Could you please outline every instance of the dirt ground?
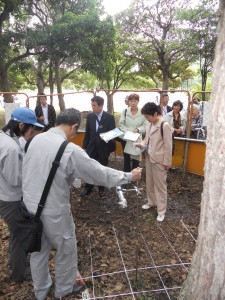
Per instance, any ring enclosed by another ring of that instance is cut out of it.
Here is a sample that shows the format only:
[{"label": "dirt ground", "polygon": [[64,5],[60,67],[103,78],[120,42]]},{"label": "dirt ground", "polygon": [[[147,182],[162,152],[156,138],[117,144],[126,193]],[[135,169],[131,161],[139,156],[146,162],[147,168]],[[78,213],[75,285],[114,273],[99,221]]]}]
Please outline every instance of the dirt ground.
[{"label": "dirt ground", "polygon": [[[183,175],[179,170],[173,170],[168,173],[168,208],[165,221],[159,224],[156,220],[157,213],[155,209],[144,211],[140,208],[145,202],[145,175],[137,187],[141,188],[139,196],[135,190],[125,192],[124,195],[127,201],[127,208],[121,209],[118,204],[118,199],[115,189],[110,189],[105,199],[100,199],[96,188],[90,196],[85,198],[80,196],[81,188],[71,188],[71,197],[72,209],[76,227],[78,246],[79,270],[85,280],[89,294],[90,299],[133,299],[150,300],[177,299],[180,288],[187,275],[195,245],[199,221],[201,196],[203,181],[203,177],[190,174]],[[11,282],[8,271],[8,243],[9,235],[6,224],[0,218],[0,266],[0,299],[21,300],[35,299],[31,281],[17,284]],[[110,167],[122,169],[123,159],[110,160]],[[54,278],[54,250],[51,256],[50,267]],[[81,299],[81,297],[68,296],[62,299]],[[47,300],[54,299],[53,288]],[[133,185],[128,187],[133,189]]]}]

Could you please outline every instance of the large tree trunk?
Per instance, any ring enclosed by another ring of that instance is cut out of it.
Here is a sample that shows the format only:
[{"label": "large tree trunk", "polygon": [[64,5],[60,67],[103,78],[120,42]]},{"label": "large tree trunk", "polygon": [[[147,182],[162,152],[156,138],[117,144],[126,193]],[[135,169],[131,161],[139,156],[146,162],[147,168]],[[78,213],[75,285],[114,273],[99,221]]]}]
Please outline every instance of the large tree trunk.
[{"label": "large tree trunk", "polygon": [[[56,59],[55,64],[55,74],[56,78],[57,92],[58,94],[62,94],[62,86],[60,78],[60,59]],[[61,111],[65,109],[65,104],[63,95],[58,95],[59,105]]]},{"label": "large tree trunk", "polygon": [[225,210],[225,145],[224,139],[225,125],[225,108],[223,98],[224,93],[225,71],[225,0],[220,0],[221,15],[218,27],[218,38],[216,48],[216,53],[213,68],[213,79],[211,99],[211,117],[208,124],[208,135],[206,156],[205,169],[205,177],[204,188],[202,196],[201,211],[198,239],[195,252],[193,258],[190,272],[186,281],[181,291],[179,299],[192,300],[221,300],[225,299]]}]

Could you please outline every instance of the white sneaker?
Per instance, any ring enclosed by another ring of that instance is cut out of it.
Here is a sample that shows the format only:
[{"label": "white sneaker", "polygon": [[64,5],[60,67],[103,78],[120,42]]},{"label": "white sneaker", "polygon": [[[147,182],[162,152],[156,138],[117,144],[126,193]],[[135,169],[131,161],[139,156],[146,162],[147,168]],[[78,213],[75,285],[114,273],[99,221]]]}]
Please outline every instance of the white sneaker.
[{"label": "white sneaker", "polygon": [[164,221],[165,215],[158,215],[156,220],[160,222]]},{"label": "white sneaker", "polygon": [[144,204],[142,207],[142,209],[146,209],[144,210],[150,209],[150,205],[147,203],[148,204]]}]

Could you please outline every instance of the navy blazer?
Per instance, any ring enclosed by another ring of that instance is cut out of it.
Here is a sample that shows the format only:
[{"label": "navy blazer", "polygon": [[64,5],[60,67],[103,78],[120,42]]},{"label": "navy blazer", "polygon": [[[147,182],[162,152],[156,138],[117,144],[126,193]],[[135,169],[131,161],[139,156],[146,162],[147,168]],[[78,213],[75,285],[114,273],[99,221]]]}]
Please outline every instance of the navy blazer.
[{"label": "navy blazer", "polygon": [[97,132],[96,131],[96,122],[97,118],[96,114],[92,112],[92,113],[88,114],[87,118],[85,135],[83,145],[83,147],[86,151],[89,156],[92,157],[95,151],[98,153],[98,156],[103,158],[104,159],[108,159],[109,153],[115,151],[116,143],[115,145],[115,140],[112,140],[107,143],[103,140],[101,139],[99,134],[102,133],[106,132],[115,128],[115,121],[114,116],[104,111],[103,110],[101,121],[99,122],[99,126]]}]

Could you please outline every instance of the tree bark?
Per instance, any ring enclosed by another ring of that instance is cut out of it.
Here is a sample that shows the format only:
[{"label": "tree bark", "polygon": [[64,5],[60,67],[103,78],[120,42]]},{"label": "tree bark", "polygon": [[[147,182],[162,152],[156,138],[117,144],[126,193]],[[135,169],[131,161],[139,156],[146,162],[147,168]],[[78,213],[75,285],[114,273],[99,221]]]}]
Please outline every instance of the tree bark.
[{"label": "tree bark", "polygon": [[181,300],[221,300],[225,299],[225,257],[224,253],[225,249],[225,184],[225,143],[224,139],[225,125],[225,110],[224,101],[221,101],[221,97],[224,93],[225,71],[224,73],[225,63],[225,0],[220,0],[220,20],[218,26],[218,38],[216,48],[216,52],[213,69],[212,91],[210,104],[211,106],[211,117],[208,124],[208,135],[205,168],[205,179],[202,197],[200,223],[197,243],[195,252],[192,261],[191,269],[182,289],[179,298]]},{"label": "tree bark", "polygon": [[37,85],[38,91],[38,95],[43,94],[44,92],[44,88],[45,86],[44,81],[44,77],[42,71],[42,63],[39,59],[38,61],[38,65],[36,71]]},{"label": "tree bark", "polygon": [[166,71],[165,73],[164,71],[163,75],[162,90],[168,90],[169,88],[169,77]]},{"label": "tree bark", "polygon": [[[10,92],[9,82],[8,77],[8,73],[6,68],[5,67],[4,63],[1,63],[0,66],[0,83],[1,91],[4,92]],[[12,95],[8,94],[5,94],[4,97],[4,102],[9,103],[13,103],[13,99]]]},{"label": "tree bark", "polygon": [[[60,78],[60,71],[59,73],[60,67],[60,60],[58,57],[55,61],[55,75],[56,79],[57,91],[58,94],[62,94],[62,86]],[[64,96],[62,95],[58,95],[59,105],[61,111],[65,109],[65,107]]]},{"label": "tree bark", "polygon": [[[54,92],[54,85],[53,74],[52,59],[50,60],[49,71],[49,80],[50,94],[51,94],[55,93]],[[50,98],[50,104],[53,105],[53,96],[51,95]]]},{"label": "tree bark", "polygon": [[113,104],[113,94],[109,92],[106,92],[107,98],[107,112],[108,112],[112,114],[113,114],[114,109]]}]

